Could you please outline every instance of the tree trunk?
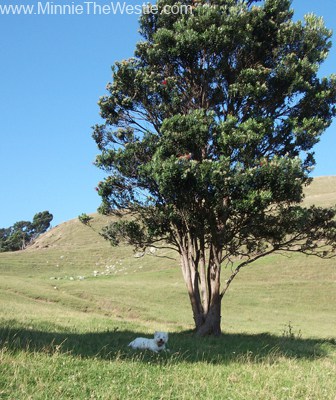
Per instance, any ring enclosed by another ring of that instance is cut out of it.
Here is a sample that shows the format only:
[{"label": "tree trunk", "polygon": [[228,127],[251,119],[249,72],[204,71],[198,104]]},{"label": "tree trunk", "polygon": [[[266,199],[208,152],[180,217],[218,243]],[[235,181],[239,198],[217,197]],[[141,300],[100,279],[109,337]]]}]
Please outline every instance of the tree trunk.
[{"label": "tree trunk", "polygon": [[209,303],[208,310],[204,317],[205,317],[203,322],[201,326],[197,326],[196,329],[197,334],[201,336],[209,335],[213,335],[218,336],[221,334],[221,307],[220,284],[220,264],[213,262],[211,257],[209,261],[208,272],[207,277],[208,281]]},{"label": "tree trunk", "polygon": [[196,327],[196,331],[197,335],[201,336],[212,335],[217,336],[221,335],[221,299],[219,296],[213,303],[210,307],[203,323],[198,327]]},{"label": "tree trunk", "polygon": [[[186,252],[181,253],[181,263],[183,275],[187,288],[191,305],[197,335],[201,336],[212,335],[219,336],[221,333],[221,307],[220,284],[220,266],[218,262],[214,262],[213,257],[210,258],[207,270],[205,275],[205,259],[201,256],[198,264],[186,256]],[[200,266],[200,274],[198,269]]]}]

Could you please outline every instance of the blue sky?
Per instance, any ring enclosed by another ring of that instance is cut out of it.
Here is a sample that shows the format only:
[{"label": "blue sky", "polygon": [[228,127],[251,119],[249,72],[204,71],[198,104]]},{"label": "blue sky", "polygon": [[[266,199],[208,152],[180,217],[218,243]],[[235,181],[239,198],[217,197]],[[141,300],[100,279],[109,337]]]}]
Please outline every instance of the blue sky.
[{"label": "blue sky", "polygon": [[[101,15],[84,13],[80,15],[0,15],[0,184],[0,227],[7,227],[20,220],[31,220],[36,212],[47,210],[54,215],[53,226],[84,213],[95,212],[101,201],[94,188],[103,175],[92,163],[97,153],[96,145],[91,137],[91,126],[100,121],[97,101],[105,92],[105,86],[111,79],[111,65],[116,61],[132,56],[136,43],[140,38],[138,34],[138,14],[113,14]],[[313,176],[336,175],[336,165],[334,157],[336,127],[335,122],[323,136],[316,149],[317,166]],[[313,12],[324,17],[327,27],[336,30],[336,15],[334,11],[334,0],[293,0],[295,18],[301,18],[306,12]],[[321,70],[321,74],[327,75],[336,71],[336,43]],[[85,3],[80,1],[54,0],[53,4],[65,4],[76,5]],[[21,0],[15,4],[37,4],[36,0]],[[128,5],[143,4],[138,0],[127,0]],[[0,0],[0,4],[14,4],[12,0]],[[110,3],[97,1],[101,5]]]}]

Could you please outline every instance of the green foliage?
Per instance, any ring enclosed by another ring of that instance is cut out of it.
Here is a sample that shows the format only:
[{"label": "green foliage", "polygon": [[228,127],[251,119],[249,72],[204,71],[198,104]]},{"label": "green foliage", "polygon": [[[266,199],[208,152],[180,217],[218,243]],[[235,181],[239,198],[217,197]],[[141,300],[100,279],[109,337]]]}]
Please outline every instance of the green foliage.
[{"label": "green foliage", "polygon": [[82,214],[78,216],[79,221],[85,225],[90,225],[91,222],[93,218],[89,216],[85,213],[82,213]]},{"label": "green foliage", "polygon": [[34,215],[32,223],[32,229],[34,232],[34,236],[39,235],[43,233],[49,229],[53,216],[49,211],[44,211],[38,213]]},{"label": "green foliage", "polygon": [[0,229],[0,252],[22,250],[30,243],[40,235],[48,230],[53,217],[54,216],[47,211],[43,211],[45,212],[40,212],[34,215],[32,222],[28,221],[21,221],[17,222],[12,226],[8,228],[4,228]]},{"label": "green foliage", "polygon": [[127,238],[132,238],[129,243],[130,244],[141,248],[142,243],[146,240],[143,231],[138,223],[134,221],[119,221],[110,224],[110,225],[103,228],[101,234],[106,240],[109,240],[112,245],[115,246],[119,245],[120,241],[120,236]]}]

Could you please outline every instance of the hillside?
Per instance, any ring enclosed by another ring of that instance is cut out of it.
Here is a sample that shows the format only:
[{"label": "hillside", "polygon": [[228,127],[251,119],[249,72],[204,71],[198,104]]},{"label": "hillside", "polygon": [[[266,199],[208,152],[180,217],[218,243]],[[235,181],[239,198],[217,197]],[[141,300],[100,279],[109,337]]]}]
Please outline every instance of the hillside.
[{"label": "hillside", "polygon": [[[27,251],[45,248],[61,248],[65,251],[73,249],[84,249],[88,252],[98,248],[103,250],[110,249],[110,245],[101,237],[97,234],[104,225],[108,224],[111,218],[97,214],[90,214],[93,218],[92,225],[92,229],[85,226],[76,219],[65,222],[55,227],[40,237]],[[305,199],[304,203],[308,206],[313,204],[321,206],[331,206],[336,204],[336,176],[328,176],[315,178],[312,184],[305,189]]]},{"label": "hillside", "polygon": [[98,233],[104,225],[108,224],[111,218],[97,214],[92,214],[89,216],[93,217],[90,227],[83,224],[76,218],[58,225],[39,237],[26,251],[41,249],[52,248],[63,248],[65,251],[73,249],[83,249],[87,250],[98,247],[103,249],[111,247],[107,241],[101,237]]},{"label": "hillside", "polygon": [[[24,320],[29,316],[29,320],[50,318],[50,303],[60,308],[51,318],[61,326],[70,324],[67,315],[74,313],[71,320],[82,319],[81,312],[90,310],[98,318],[110,318],[144,327],[163,325],[175,329],[191,329],[193,324],[188,297],[181,274],[178,257],[175,252],[163,250],[140,258],[129,246],[112,247],[97,233],[110,219],[94,213],[92,227],[85,226],[77,219],[70,220],[53,228],[38,239],[33,246],[23,251],[0,254],[0,299],[5,300],[0,318],[16,315]],[[279,333],[290,320],[306,335],[329,337],[336,334],[332,316],[336,305],[335,288],[335,260],[326,261],[300,255],[285,257],[274,255],[260,260],[239,274],[225,298],[223,316],[223,327],[228,331],[267,332]],[[306,204],[329,205],[336,203],[336,177],[320,177],[306,191]],[[224,280],[230,271],[229,266],[221,272]],[[40,309],[34,318],[37,300]]]},{"label": "hillside", "polygon": [[314,204],[318,206],[324,206],[326,207],[336,205],[336,176],[326,176],[314,178],[312,184],[305,189],[305,195],[306,195],[304,203],[307,205],[311,205]]}]

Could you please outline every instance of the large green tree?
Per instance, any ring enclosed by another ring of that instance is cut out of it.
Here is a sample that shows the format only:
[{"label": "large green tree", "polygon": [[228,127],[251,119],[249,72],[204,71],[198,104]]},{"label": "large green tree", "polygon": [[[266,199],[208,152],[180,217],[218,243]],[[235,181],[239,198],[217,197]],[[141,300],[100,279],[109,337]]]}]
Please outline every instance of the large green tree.
[{"label": "large green tree", "polygon": [[[189,13],[145,13],[140,20],[140,30],[143,40],[137,44],[134,58],[114,63],[112,83],[107,86],[108,94],[102,97],[99,103],[104,124],[95,126],[93,135],[100,151],[95,164],[108,173],[97,189],[102,198],[101,213],[115,213],[122,218],[105,229],[104,234],[115,246],[122,239],[139,248],[162,245],[176,249],[180,256],[182,271],[190,299],[196,329],[199,334],[220,334],[221,301],[233,279],[241,269],[260,258],[275,252],[293,251],[325,257],[334,255],[336,234],[335,209],[302,206],[303,188],[311,182],[309,175],[315,163],[313,148],[335,115],[336,76],[320,79],[317,74],[320,65],[326,58],[331,45],[331,32],[324,26],[323,19],[310,14],[301,21],[294,22],[290,1],[286,0],[217,0],[211,1],[199,0]],[[234,265],[231,276],[221,286],[221,268],[230,263]],[[158,1],[159,10],[174,1]],[[186,0],[177,4],[194,4]]]}]

